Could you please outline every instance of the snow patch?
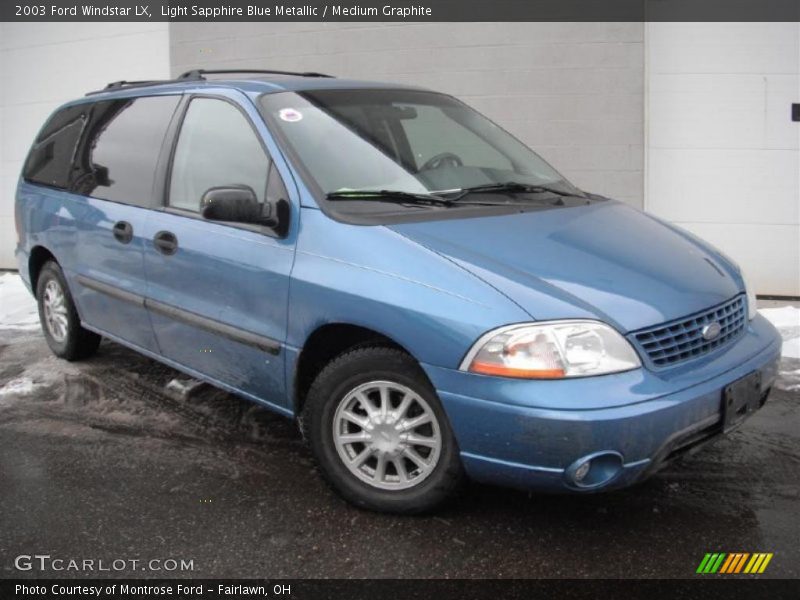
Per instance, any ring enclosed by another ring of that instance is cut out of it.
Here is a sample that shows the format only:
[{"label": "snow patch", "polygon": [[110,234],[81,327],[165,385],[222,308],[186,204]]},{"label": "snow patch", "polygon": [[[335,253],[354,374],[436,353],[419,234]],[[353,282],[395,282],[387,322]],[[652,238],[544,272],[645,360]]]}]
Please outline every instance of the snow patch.
[{"label": "snow patch", "polygon": [[800,359],[800,337],[796,337],[788,340],[784,339],[782,351],[782,356],[784,357]]},{"label": "snow patch", "polygon": [[15,273],[5,273],[0,276],[0,329],[12,329],[35,330],[40,328],[37,304],[32,295],[25,286],[19,275]]},{"label": "snow patch", "polygon": [[770,321],[776,328],[800,328],[800,308],[792,306],[786,306],[778,308],[764,308],[759,310],[759,313]]},{"label": "snow patch", "polygon": [[786,306],[779,308],[767,308],[759,310],[759,313],[770,321],[780,332],[783,339],[782,357],[791,358],[800,359],[800,308],[792,306]]},{"label": "snow patch", "polygon": [[[787,369],[781,369],[779,372],[779,377],[775,384],[777,388],[792,392],[800,391],[800,369],[789,370]],[[784,361],[785,364],[788,361]]]},{"label": "snow patch", "polygon": [[33,393],[36,386],[30,378],[20,378],[14,379],[5,384],[0,390],[0,398],[9,395],[27,395]]}]

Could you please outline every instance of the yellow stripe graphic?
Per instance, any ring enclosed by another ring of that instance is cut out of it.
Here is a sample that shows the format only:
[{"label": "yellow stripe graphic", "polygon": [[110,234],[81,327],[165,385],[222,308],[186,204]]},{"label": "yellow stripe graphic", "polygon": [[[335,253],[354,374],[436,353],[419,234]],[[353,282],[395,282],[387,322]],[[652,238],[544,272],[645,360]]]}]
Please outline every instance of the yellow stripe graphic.
[{"label": "yellow stripe graphic", "polygon": [[764,553],[760,553],[758,559],[751,569],[751,573],[758,573],[758,571],[762,563],[766,556],[766,554]]},{"label": "yellow stripe graphic", "polygon": [[758,554],[753,554],[751,558],[744,569],[743,573],[750,573],[752,567],[758,558]]},{"label": "yellow stripe graphic", "polygon": [[761,553],[754,553],[751,560],[750,560],[745,568],[745,573],[754,573],[758,567],[758,566],[762,559]]},{"label": "yellow stripe graphic", "polygon": [[758,573],[763,573],[771,560],[773,556],[773,553],[768,553],[765,558],[761,565],[759,570]]},{"label": "yellow stripe graphic", "polygon": [[748,563],[743,572],[747,574],[754,572],[760,562],[761,562],[763,555],[760,553],[753,554],[751,559]]}]

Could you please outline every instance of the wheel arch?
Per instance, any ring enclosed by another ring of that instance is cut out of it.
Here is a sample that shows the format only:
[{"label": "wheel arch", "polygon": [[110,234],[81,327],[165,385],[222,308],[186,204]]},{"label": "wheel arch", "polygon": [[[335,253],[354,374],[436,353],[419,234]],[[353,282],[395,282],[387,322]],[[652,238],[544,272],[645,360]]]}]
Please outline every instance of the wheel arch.
[{"label": "wheel arch", "polygon": [[38,279],[42,268],[46,262],[52,260],[58,264],[58,261],[53,253],[49,249],[42,245],[36,245],[31,249],[28,261],[28,274],[32,292],[35,298],[36,294]]},{"label": "wheel arch", "polygon": [[359,346],[376,345],[394,348],[403,352],[418,362],[417,358],[408,349],[391,337],[374,329],[345,322],[334,322],[320,325],[308,335],[296,361],[292,380],[293,384],[293,407],[296,415],[301,414],[309,388],[316,377],[329,362],[341,354]]}]

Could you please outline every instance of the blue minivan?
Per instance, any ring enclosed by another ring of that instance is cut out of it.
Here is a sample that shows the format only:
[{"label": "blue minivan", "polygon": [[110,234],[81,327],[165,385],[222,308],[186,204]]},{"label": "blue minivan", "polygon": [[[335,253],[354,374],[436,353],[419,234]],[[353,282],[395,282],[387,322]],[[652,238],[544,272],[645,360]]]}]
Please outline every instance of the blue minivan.
[{"label": "blue minivan", "polygon": [[580,190],[510,134],[454,97],[415,87],[338,79],[315,73],[196,70],[169,81],[117,82],[57,109],[37,136],[24,165],[16,202],[19,271],[37,299],[45,338],[55,355],[71,361],[91,356],[103,337],[299,421],[325,480],[348,501],[373,510],[413,513],[431,509],[452,496],[466,479],[537,490],[586,492],[613,489],[641,481],[669,461],[734,428],[764,404],[775,379],[781,342],[777,331],[756,312],[755,298],[736,263],[693,235],[620,202]]}]

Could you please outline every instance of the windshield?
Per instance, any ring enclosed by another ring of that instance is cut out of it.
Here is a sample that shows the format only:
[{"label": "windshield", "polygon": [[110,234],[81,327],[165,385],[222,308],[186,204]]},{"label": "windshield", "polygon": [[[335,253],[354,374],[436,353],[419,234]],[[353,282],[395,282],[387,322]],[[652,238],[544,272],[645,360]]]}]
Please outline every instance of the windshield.
[{"label": "windshield", "polygon": [[390,89],[333,89],[269,94],[262,96],[261,103],[266,117],[289,145],[323,196],[354,190],[388,190],[419,194],[446,194],[473,187],[511,182],[560,188],[569,193],[578,192],[562,176],[531,150],[483,116],[454,98],[433,92]]}]

